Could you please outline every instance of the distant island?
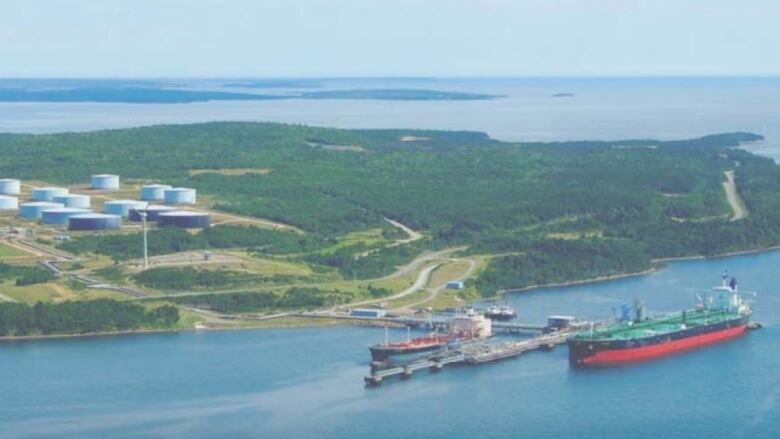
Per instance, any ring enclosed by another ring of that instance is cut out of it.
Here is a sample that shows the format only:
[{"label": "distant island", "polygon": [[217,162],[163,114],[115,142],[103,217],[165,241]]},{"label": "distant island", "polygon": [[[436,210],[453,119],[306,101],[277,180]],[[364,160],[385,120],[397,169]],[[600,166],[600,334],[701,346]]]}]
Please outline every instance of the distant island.
[{"label": "distant island", "polygon": [[71,102],[124,103],[186,103],[221,100],[256,100],[283,99],[283,96],[262,95],[256,94],[213,91],[188,90],[157,88],[119,87],[77,87],[75,88],[51,89],[0,88],[0,102]]},{"label": "distant island", "polygon": [[317,80],[301,79],[266,79],[264,80],[257,80],[235,81],[222,84],[223,87],[263,88],[318,88],[323,86],[322,82]]},{"label": "distant island", "polygon": [[[492,99],[500,96],[483,94],[419,89],[365,89],[316,91],[297,94],[262,94],[221,91],[184,89],[126,86],[81,86],[57,88],[0,87],[0,102],[71,102],[124,103],[142,104],[147,103],[187,103],[213,101],[282,100],[293,99],[310,99],[314,100],[335,99],[386,100],[473,100]],[[291,87],[307,87],[298,83],[258,81],[260,82],[232,83],[226,85],[234,87],[272,88]],[[317,87],[312,82],[308,87]]]},{"label": "distant island", "polygon": [[299,96],[305,99],[328,99],[381,100],[484,100],[497,98],[502,96],[485,94],[462,92],[456,92],[420,89],[351,89],[349,90],[337,90],[319,91],[303,93]]},{"label": "distant island", "polygon": [[568,92],[565,92],[561,93],[556,93],[552,95],[552,97],[557,98],[564,98],[573,97],[576,95],[573,93]]}]

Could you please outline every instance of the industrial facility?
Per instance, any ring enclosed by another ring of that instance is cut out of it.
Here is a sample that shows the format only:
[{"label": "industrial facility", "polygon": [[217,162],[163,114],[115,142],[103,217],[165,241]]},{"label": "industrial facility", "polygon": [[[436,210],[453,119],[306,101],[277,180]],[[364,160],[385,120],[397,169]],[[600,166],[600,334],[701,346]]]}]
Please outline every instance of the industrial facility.
[{"label": "industrial facility", "polygon": [[52,201],[54,202],[63,204],[65,207],[80,208],[90,208],[91,204],[90,196],[86,195],[76,194],[68,194],[62,195],[54,196]]},{"label": "industrial facility", "polygon": [[115,230],[121,228],[121,216],[117,215],[97,213],[84,213],[72,215],[68,218],[68,228],[75,231],[82,230]]},{"label": "industrial facility", "polygon": [[209,225],[210,217],[209,213],[204,212],[184,211],[172,211],[160,213],[157,218],[159,226],[170,226],[182,228],[207,228]]},{"label": "industrial facility", "polygon": [[44,210],[48,210],[62,208],[65,206],[60,203],[41,201],[36,202],[32,202],[22,203],[19,207],[19,216],[23,218],[30,219],[40,219]]},{"label": "industrial facility", "polygon": [[[92,212],[92,199],[90,195],[71,193],[68,187],[38,187],[31,190],[30,197],[33,201],[19,203],[17,196],[21,193],[21,181],[16,179],[0,179],[0,211],[18,210],[19,219],[38,220],[42,225],[65,226],[70,230],[80,231],[119,230],[123,225],[123,217],[135,222],[140,222],[145,218],[161,227],[196,228],[207,228],[210,224],[210,213],[184,210],[178,210],[175,204],[194,204],[196,200],[196,190],[192,188],[178,187],[159,183],[142,185],[140,189],[140,198],[144,201],[129,199],[107,199],[97,203],[97,207],[102,209],[102,213]],[[91,188],[97,190],[108,190],[119,189],[119,176],[110,174],[97,174],[91,176]],[[151,205],[149,201],[164,201],[165,204]]]},{"label": "industrial facility", "polygon": [[[156,205],[150,205],[144,210],[147,214],[147,220],[152,221],[157,221],[158,217],[161,213],[175,211],[175,208],[170,206]],[[128,216],[130,221],[138,222],[142,221],[141,213],[136,210],[130,210]]]},{"label": "industrial facility", "polygon": [[108,201],[103,204],[103,212],[107,214],[118,215],[124,217],[128,217],[131,211],[137,209],[144,209],[148,203],[136,200],[114,200],[112,201]]},{"label": "industrial facility", "polygon": [[184,188],[181,187],[177,188],[173,188],[164,190],[164,202],[167,204],[194,204],[196,201],[196,190],[191,188]]},{"label": "industrial facility", "polygon": [[110,174],[98,174],[91,176],[91,188],[95,190],[114,190],[119,189],[119,176]]},{"label": "industrial facility", "polygon": [[156,184],[151,184],[142,186],[140,192],[140,196],[141,200],[150,201],[164,201],[164,194],[165,190],[172,189],[172,185]]},{"label": "industrial facility", "polygon": [[40,188],[36,188],[32,190],[31,195],[32,200],[37,201],[53,201],[54,196],[61,196],[69,194],[69,189],[60,187],[42,187]]},{"label": "industrial facility", "polygon": [[14,210],[18,209],[18,200],[15,196],[0,195],[0,210]]},{"label": "industrial facility", "polygon": [[67,225],[71,216],[92,212],[88,209],[79,208],[61,207],[63,208],[58,208],[43,210],[41,214],[41,223],[51,225]]},{"label": "industrial facility", "polygon": [[16,179],[0,179],[0,194],[5,195],[20,195],[21,184],[20,180]]}]

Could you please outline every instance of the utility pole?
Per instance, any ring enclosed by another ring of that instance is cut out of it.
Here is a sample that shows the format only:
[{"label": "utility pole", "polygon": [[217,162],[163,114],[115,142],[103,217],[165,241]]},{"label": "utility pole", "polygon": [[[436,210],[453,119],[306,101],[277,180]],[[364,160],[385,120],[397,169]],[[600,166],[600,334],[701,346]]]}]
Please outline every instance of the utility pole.
[{"label": "utility pole", "polygon": [[148,256],[147,233],[147,213],[145,208],[145,210],[139,211],[142,221],[143,246],[143,268],[145,271],[148,267]]}]

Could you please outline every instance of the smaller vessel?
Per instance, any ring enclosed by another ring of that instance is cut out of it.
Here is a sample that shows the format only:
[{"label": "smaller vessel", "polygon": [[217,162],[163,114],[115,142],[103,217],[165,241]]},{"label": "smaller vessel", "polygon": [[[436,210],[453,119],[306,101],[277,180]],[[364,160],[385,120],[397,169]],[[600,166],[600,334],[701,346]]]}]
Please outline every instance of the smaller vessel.
[{"label": "smaller vessel", "polygon": [[444,333],[432,333],[422,337],[411,338],[409,328],[407,328],[407,340],[400,342],[389,342],[386,331],[384,343],[374,345],[369,348],[373,362],[385,363],[392,357],[433,351],[458,344],[492,336],[491,320],[470,310],[465,314],[457,315],[450,320],[448,332]]},{"label": "smaller vessel", "polygon": [[516,313],[514,309],[507,304],[500,306],[493,304],[486,310],[485,315],[488,319],[502,321],[511,320],[516,317]]}]

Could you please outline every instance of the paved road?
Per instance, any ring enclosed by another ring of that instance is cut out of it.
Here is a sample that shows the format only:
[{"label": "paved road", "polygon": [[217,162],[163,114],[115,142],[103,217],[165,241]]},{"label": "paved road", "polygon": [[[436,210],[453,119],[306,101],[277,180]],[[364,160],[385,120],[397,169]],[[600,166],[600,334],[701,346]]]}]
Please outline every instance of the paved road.
[{"label": "paved road", "polygon": [[464,261],[468,262],[469,266],[467,269],[462,275],[452,279],[447,279],[439,285],[429,290],[429,294],[422,300],[396,309],[400,310],[416,308],[435,299],[446,287],[448,282],[458,280],[464,280],[472,276],[477,266],[475,259],[451,259],[452,262]]}]

